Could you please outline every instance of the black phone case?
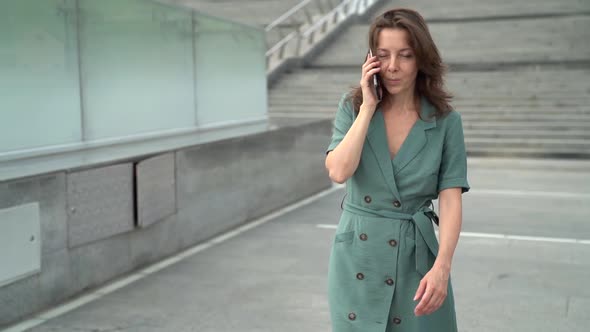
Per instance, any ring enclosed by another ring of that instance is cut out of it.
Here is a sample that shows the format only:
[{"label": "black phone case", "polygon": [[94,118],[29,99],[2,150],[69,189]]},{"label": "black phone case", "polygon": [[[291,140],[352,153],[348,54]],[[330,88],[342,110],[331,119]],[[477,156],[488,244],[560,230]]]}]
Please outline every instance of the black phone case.
[{"label": "black phone case", "polygon": [[[379,75],[375,74],[372,79],[373,87],[376,98],[377,96],[378,101],[380,101],[382,100],[382,96],[381,81]],[[369,49],[365,58],[365,62],[366,60],[366,58],[371,54]]]}]

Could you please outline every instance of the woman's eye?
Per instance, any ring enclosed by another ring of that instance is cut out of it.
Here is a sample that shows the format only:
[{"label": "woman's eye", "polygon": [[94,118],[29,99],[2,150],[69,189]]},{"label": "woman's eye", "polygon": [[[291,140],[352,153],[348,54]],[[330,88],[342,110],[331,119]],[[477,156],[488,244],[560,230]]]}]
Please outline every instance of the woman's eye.
[{"label": "woman's eye", "polygon": [[411,58],[412,56],[412,54],[401,54],[402,57],[407,58]]}]

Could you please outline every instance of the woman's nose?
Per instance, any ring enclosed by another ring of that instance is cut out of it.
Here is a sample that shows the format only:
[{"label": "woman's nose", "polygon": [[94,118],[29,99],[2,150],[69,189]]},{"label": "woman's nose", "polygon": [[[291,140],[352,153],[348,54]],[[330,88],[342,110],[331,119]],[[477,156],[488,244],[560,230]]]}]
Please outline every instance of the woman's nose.
[{"label": "woman's nose", "polygon": [[388,66],[388,70],[391,71],[395,72],[395,71],[399,70],[399,62],[398,57],[394,56],[392,56],[389,62]]}]

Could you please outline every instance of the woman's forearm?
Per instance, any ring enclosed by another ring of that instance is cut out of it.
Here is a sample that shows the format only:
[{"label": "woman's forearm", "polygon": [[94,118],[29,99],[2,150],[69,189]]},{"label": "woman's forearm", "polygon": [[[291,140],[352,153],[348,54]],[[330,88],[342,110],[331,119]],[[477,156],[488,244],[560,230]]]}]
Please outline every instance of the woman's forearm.
[{"label": "woman's forearm", "polygon": [[439,207],[440,213],[439,220],[439,251],[434,265],[445,270],[450,272],[453,257],[458,241],[462,224],[462,205],[461,188],[451,188],[441,191],[439,198]]},{"label": "woman's forearm", "polygon": [[342,140],[334,150],[329,153],[326,158],[325,165],[331,180],[338,183],[344,183],[347,179],[353,175],[357,168],[361,157],[362,149],[366,136],[371,118],[374,113],[374,109],[370,109],[366,106],[361,105],[360,111],[358,116]]}]

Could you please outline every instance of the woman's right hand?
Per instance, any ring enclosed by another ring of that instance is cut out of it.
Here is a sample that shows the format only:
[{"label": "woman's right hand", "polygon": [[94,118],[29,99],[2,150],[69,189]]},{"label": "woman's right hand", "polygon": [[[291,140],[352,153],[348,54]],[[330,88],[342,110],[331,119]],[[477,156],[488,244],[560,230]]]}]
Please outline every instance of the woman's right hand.
[{"label": "woman's right hand", "polygon": [[362,95],[363,99],[362,104],[370,109],[376,110],[375,109],[379,101],[376,96],[374,90],[372,77],[380,72],[380,63],[375,56],[371,58],[368,54],[365,62],[362,67],[362,74],[360,84],[362,91]]}]

